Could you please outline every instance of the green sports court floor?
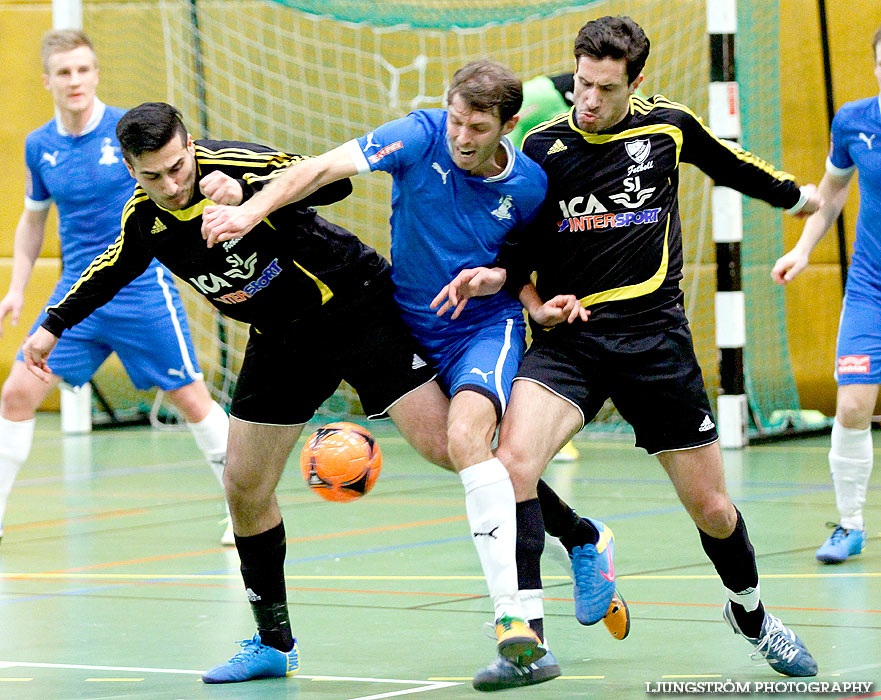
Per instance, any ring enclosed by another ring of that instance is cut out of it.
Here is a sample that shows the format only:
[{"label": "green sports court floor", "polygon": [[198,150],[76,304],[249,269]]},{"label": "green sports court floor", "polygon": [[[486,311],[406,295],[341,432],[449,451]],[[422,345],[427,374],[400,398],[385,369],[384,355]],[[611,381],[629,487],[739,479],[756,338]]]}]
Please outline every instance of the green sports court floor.
[{"label": "green sports court floor", "polygon": [[[471,674],[493,658],[494,644],[482,631],[492,612],[464,516],[462,489],[457,477],[424,463],[391,428],[373,426],[386,460],[374,492],[354,504],[324,503],[308,491],[293,458],[278,490],[288,536],[286,574],[293,626],[300,643],[301,669],[297,677],[209,687],[199,680],[200,671],[231,656],[254,630],[233,550],[220,547],[222,493],[187,432],[161,432],[140,428],[64,438],[55,415],[39,415],[32,454],[11,496],[0,554],[0,698],[50,700],[85,698],[366,700],[403,697],[439,700],[480,697],[470,686]],[[574,619],[571,586],[550,562],[545,561],[546,633],[564,676],[547,684],[500,693],[505,698],[647,698],[690,681],[749,684],[753,695],[795,696],[799,686],[759,686],[775,693],[755,692],[755,682],[785,682],[764,663],[750,660],[748,643],[732,634],[720,618],[723,591],[691,525],[658,463],[626,443],[585,438],[578,440],[580,461],[550,466],[547,480],[582,512],[602,519],[615,530],[618,586],[630,604],[633,626],[628,640],[615,641],[601,624],[584,628]],[[842,566],[822,566],[812,557],[835,513],[826,460],[828,436],[752,447],[725,455],[729,490],[745,516],[758,556],[765,605],[799,633],[820,664],[817,682],[838,683],[839,691],[823,698],[881,697],[881,495],[876,474],[869,496],[867,551]],[[870,691],[841,690],[849,682],[874,682]]]}]

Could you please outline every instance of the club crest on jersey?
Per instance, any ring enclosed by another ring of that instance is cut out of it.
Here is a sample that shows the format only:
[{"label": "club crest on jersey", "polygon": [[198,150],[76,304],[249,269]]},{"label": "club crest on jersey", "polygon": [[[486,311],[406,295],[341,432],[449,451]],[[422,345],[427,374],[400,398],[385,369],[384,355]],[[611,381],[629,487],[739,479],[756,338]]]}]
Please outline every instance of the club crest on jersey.
[{"label": "club crest on jersey", "polygon": [[647,160],[651,150],[651,141],[647,138],[645,139],[637,139],[633,141],[625,142],[624,146],[627,154],[636,164],[628,167],[627,172],[628,176],[647,170],[653,169],[653,160]]},{"label": "club crest on jersey", "polygon": [[513,203],[511,195],[506,195],[499,199],[499,205],[495,210],[491,211],[491,214],[500,220],[509,220],[513,218],[510,212]]},{"label": "club crest on jersey", "polygon": [[101,149],[101,157],[98,162],[99,164],[106,165],[112,165],[120,162],[116,154],[116,151],[120,149],[112,144],[111,138],[106,137],[102,140]]},{"label": "club crest on jersey", "polygon": [[633,141],[625,142],[625,151],[632,160],[638,164],[642,164],[649,155],[651,148],[650,140],[646,138],[647,139],[638,139]]}]

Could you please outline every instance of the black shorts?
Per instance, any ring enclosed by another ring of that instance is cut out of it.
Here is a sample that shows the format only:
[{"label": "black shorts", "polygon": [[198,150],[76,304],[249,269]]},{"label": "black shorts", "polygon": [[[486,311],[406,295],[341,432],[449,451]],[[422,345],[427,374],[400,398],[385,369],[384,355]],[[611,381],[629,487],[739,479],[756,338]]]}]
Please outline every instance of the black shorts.
[{"label": "black shorts", "polygon": [[344,302],[331,301],[317,314],[293,323],[285,330],[258,331],[252,328],[237,382],[230,412],[234,417],[247,422],[274,425],[293,425],[307,422],[344,379],[357,391],[366,415],[370,418],[384,418],[387,409],[403,396],[433,379],[436,373],[400,316],[390,280],[385,277],[370,283],[376,289],[365,289],[365,295],[356,301]]},{"label": "black shorts", "polygon": [[516,379],[535,381],[580,409],[585,424],[592,419],[609,397],[626,421],[634,427],[637,445],[651,454],[702,446],[716,441],[718,436],[688,325],[659,332],[616,336],[599,336],[570,332],[537,334],[523,361]]}]

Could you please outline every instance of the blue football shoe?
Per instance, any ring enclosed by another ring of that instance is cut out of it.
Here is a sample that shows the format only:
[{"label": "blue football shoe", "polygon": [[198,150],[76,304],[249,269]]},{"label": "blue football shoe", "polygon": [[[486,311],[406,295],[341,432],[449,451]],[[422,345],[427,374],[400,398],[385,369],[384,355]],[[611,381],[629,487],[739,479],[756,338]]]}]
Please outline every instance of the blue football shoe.
[{"label": "blue football shoe", "polygon": [[615,591],[615,574],[613,561],[614,551],[614,536],[610,528],[598,520],[588,519],[600,533],[598,543],[573,548],[571,555],[574,578],[574,593],[576,617],[582,625],[592,625],[600,621],[608,613]]},{"label": "blue football shoe", "polygon": [[786,676],[797,677],[816,676],[818,669],[817,663],[798,636],[777,618],[766,611],[759,638],[752,638],[745,635],[738,626],[731,609],[731,602],[727,601],[723,610],[723,618],[736,633],[744,637],[756,649],[750,654],[753,659],[764,658],[775,671]]},{"label": "blue football shoe", "polygon": [[827,564],[835,564],[844,562],[849,556],[860,554],[863,550],[866,533],[864,529],[846,529],[840,526],[829,523],[830,526],[834,525],[835,529],[831,535],[816,552],[816,559]]},{"label": "blue football shoe", "polygon": [[261,643],[260,635],[256,633],[252,639],[237,642],[243,649],[226,662],[209,669],[202,677],[203,682],[209,684],[239,682],[255,679],[283,677],[297,673],[299,669],[299,657],[297,639],[294,640],[292,649],[286,653]]}]

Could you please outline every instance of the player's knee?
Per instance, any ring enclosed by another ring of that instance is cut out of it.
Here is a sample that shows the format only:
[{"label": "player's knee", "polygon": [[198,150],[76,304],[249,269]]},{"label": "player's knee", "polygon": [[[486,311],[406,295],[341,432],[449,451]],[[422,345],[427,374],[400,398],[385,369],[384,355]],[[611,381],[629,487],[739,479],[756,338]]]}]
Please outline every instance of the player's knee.
[{"label": "player's knee", "polygon": [[259,474],[236,467],[228,462],[222,477],[225,494],[230,505],[236,504],[249,507],[257,507],[271,499],[272,489],[259,478]]},{"label": "player's knee", "polygon": [[723,538],[728,537],[734,530],[737,521],[736,510],[728,497],[724,494],[715,493],[710,495],[699,502],[698,507],[693,515],[698,527],[712,537]]},{"label": "player's knee", "polygon": [[464,419],[454,419],[448,423],[447,429],[446,450],[450,460],[461,468],[465,466],[470,466],[474,459],[476,454],[484,454],[489,448],[491,437]]},{"label": "player's knee", "polygon": [[203,381],[198,380],[184,386],[167,392],[169,400],[181,413],[186,421],[190,423],[200,422],[210,411],[212,404],[212,399]]},{"label": "player's knee", "polygon": [[863,429],[870,425],[873,406],[855,396],[851,396],[845,394],[838,397],[836,409],[836,418],[843,427],[851,429]]},{"label": "player's knee", "polygon": [[46,394],[46,388],[41,384],[34,384],[30,382],[16,380],[14,375],[10,375],[0,391],[0,415],[9,420],[19,421],[33,418],[36,410]]}]

